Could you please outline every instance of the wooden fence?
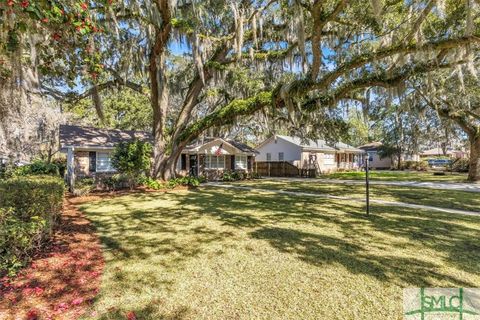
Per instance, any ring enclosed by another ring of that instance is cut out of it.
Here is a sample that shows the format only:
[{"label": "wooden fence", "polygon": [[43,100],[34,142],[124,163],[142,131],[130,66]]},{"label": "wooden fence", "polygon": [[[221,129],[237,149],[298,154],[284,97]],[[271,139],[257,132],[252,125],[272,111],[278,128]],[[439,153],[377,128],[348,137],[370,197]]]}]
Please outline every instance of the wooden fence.
[{"label": "wooden fence", "polygon": [[270,177],[316,177],[316,169],[300,169],[288,162],[282,161],[256,161],[253,167],[254,171],[261,176]]}]

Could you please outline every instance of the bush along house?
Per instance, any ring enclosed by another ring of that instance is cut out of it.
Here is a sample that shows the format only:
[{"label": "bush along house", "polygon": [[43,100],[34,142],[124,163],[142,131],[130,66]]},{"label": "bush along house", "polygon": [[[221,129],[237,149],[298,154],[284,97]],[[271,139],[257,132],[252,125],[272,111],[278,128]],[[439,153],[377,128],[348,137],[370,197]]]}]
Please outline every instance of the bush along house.
[{"label": "bush along house", "polygon": [[60,151],[67,154],[67,162],[66,181],[70,188],[74,185],[77,178],[91,177],[98,181],[105,177],[111,176],[115,173],[115,169],[111,166],[111,155],[117,144],[121,142],[125,142],[137,140],[153,143],[153,138],[151,134],[146,132],[96,128],[70,125],[60,125],[59,131]]},{"label": "bush along house", "polygon": [[183,151],[177,162],[177,174],[184,176],[188,175],[193,176],[203,176],[208,180],[218,180],[222,179],[224,173],[229,172],[236,172],[248,175],[253,172],[253,165],[257,151],[245,144],[231,139],[215,138],[204,138],[198,140],[192,144],[188,145]]}]

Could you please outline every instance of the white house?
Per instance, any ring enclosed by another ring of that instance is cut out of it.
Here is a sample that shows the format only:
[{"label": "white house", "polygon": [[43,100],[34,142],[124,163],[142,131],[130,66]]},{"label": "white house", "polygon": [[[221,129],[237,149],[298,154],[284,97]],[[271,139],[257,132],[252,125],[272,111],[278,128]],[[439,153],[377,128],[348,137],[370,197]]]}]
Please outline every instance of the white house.
[{"label": "white house", "polygon": [[283,161],[291,163],[301,169],[316,169],[318,173],[325,173],[334,172],[340,169],[359,169],[364,151],[340,142],[332,146],[327,144],[324,140],[302,140],[301,138],[281,135],[276,135],[267,139],[255,148],[259,153],[256,158],[256,162],[269,161]]},{"label": "white house", "polygon": [[381,157],[379,153],[380,148],[383,144],[380,142],[373,142],[359,147],[359,149],[361,149],[368,153],[369,157],[369,167],[373,169],[389,169],[394,166],[394,160],[390,157]]}]

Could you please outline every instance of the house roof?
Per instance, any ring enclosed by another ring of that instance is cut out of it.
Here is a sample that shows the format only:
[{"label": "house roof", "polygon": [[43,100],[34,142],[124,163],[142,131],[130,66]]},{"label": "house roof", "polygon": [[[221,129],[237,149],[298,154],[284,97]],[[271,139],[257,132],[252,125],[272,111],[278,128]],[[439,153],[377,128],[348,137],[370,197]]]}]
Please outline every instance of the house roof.
[{"label": "house roof", "polygon": [[216,140],[229,144],[240,151],[246,153],[259,153],[255,149],[241,142],[235,141],[237,140],[219,138],[211,137],[205,137],[207,138],[200,139],[191,144],[186,146],[185,150],[189,151],[190,150],[199,149],[203,147],[203,146]]},{"label": "house roof", "polygon": [[354,147],[345,143],[341,142],[338,142],[333,146],[337,149],[341,151],[346,151],[362,153],[364,152],[364,150],[357,148]]},{"label": "house roof", "polygon": [[379,149],[379,148],[384,145],[380,142],[373,142],[357,147],[360,149],[367,151],[375,151]]},{"label": "house roof", "polygon": [[298,137],[285,136],[281,135],[277,135],[277,137],[299,146],[304,149],[314,150],[331,151],[338,151],[336,150],[344,151],[357,152],[362,153],[364,151],[342,142],[338,142],[332,146],[328,144],[325,140],[320,139],[314,140],[303,140]]},{"label": "house roof", "polygon": [[281,135],[277,135],[275,136],[289,142],[306,149],[320,150],[331,151],[335,151],[335,148],[332,147],[328,145],[327,144],[325,140],[317,139],[319,140],[304,140],[304,142],[301,138],[297,137],[287,136]]},{"label": "house roof", "polygon": [[131,141],[135,139],[148,142],[153,143],[153,136],[149,133],[140,131],[109,129],[104,129],[71,125],[60,125],[59,132],[61,148],[72,146],[79,147],[112,147],[121,142]]},{"label": "house roof", "polygon": [[[442,155],[444,154],[442,149],[440,148],[434,148],[421,152],[422,157],[423,156],[431,156]],[[451,155],[457,153],[463,153],[462,151],[458,150],[447,149],[447,155]]]}]

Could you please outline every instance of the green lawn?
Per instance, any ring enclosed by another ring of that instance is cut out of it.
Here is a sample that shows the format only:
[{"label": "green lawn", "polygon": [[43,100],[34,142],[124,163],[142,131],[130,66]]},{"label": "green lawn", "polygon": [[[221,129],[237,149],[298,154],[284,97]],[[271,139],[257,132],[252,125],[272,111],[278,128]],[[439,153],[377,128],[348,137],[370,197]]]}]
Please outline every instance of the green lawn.
[{"label": "green lawn", "polygon": [[134,311],[139,319],[402,319],[402,288],[419,286],[464,287],[477,287],[480,282],[480,218],[374,205],[372,216],[366,217],[360,204],[319,199],[285,196],[266,192],[234,191],[205,187],[196,191],[169,193],[134,194],[85,204],[81,208],[94,223],[103,243],[106,265],[98,298],[93,308],[99,315],[94,319],[125,319],[126,312]]},{"label": "green lawn", "polygon": [[[378,185],[370,185],[370,195],[372,199],[376,199],[409,203],[433,206],[445,208],[475,211],[480,212],[480,193],[448,190],[441,190],[426,188]],[[288,180],[273,180],[266,179],[259,180],[236,182],[235,185],[246,186],[268,190],[280,190],[324,194],[348,197],[361,198],[365,198],[365,186],[354,184],[332,184],[320,182],[313,179],[305,179],[304,181]]]},{"label": "green lawn", "polygon": [[[443,176],[434,175],[433,172],[398,171],[376,171],[374,170],[369,173],[372,180],[387,181],[410,181],[433,182],[466,182],[467,174],[461,173],[452,173],[448,172]],[[334,179],[357,180],[365,179],[365,172],[339,172],[321,176],[320,178]]]}]

